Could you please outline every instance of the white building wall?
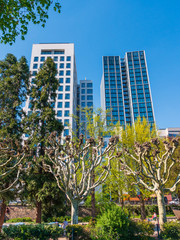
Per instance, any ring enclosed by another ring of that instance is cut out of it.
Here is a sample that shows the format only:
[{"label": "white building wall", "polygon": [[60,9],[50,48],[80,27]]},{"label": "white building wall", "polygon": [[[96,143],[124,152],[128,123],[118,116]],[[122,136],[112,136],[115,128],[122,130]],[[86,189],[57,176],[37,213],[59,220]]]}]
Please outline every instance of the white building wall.
[{"label": "white building wall", "polygon": [[[68,120],[70,125],[73,129],[76,127],[74,122],[71,116],[73,114],[76,114],[77,104],[77,75],[75,58],[74,45],[73,43],[67,43],[63,44],[59,43],[60,44],[33,44],[31,57],[30,68],[32,75],[34,71],[38,71],[40,69],[40,65],[44,63],[41,61],[41,57],[45,57],[45,60],[48,56],[54,59],[55,56],[58,59],[53,61],[57,64],[57,78],[59,79],[63,79],[63,82],[58,85],[64,87],[62,91],[57,90],[57,97],[55,103],[55,111],[57,115],[58,111],[62,111],[62,116],[57,116],[57,118],[61,120],[64,126],[65,119],[66,120]],[[29,104],[29,97],[24,108],[25,112],[27,112],[31,109],[28,108]],[[69,108],[65,108],[65,102],[70,102],[70,106]],[[58,102],[62,102],[62,108],[58,108]],[[65,111],[68,111],[69,109],[69,114],[70,116],[65,116]],[[66,94],[67,94],[71,95],[69,99],[65,99]],[[62,94],[62,99],[58,99],[58,94]],[[65,87],[70,86],[70,91],[67,91]],[[64,68],[60,68],[60,64],[64,64]],[[34,69],[34,64],[37,64],[37,69]],[[34,61],[36,56],[37,58],[38,56],[38,61]],[[62,76],[61,74],[60,76],[60,71],[64,71]],[[34,76],[31,76],[30,80],[31,82]],[[66,125],[65,130],[69,128]],[[70,79],[71,80],[66,81],[69,77]],[[47,51],[43,53],[42,55],[42,51]],[[64,57],[64,60],[61,58]],[[66,74],[70,73],[70,75]],[[69,72],[66,71],[71,71]]]}]

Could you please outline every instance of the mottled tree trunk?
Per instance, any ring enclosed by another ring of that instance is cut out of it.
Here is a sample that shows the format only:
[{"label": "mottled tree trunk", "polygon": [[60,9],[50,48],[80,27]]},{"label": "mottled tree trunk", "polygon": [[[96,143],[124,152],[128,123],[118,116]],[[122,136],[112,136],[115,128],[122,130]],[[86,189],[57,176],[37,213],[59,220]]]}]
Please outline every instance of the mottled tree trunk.
[{"label": "mottled tree trunk", "polygon": [[140,192],[140,198],[139,196],[140,202],[141,215],[141,219],[143,220],[146,219],[146,215],[145,206],[144,198],[142,192]]},{"label": "mottled tree trunk", "polygon": [[6,210],[6,206],[7,206],[4,199],[2,201],[0,213],[0,229],[1,231],[4,222]]},{"label": "mottled tree trunk", "polygon": [[79,206],[79,201],[77,200],[71,200],[71,224],[78,224],[78,206],[79,208],[78,204]]},{"label": "mottled tree trunk", "polygon": [[37,201],[36,208],[36,223],[41,223],[42,207],[42,203]]},{"label": "mottled tree trunk", "polygon": [[167,220],[166,215],[166,211],[164,199],[164,194],[161,190],[157,190],[156,192],[157,198],[158,209],[159,215],[159,222],[161,229],[163,229],[163,225]]}]

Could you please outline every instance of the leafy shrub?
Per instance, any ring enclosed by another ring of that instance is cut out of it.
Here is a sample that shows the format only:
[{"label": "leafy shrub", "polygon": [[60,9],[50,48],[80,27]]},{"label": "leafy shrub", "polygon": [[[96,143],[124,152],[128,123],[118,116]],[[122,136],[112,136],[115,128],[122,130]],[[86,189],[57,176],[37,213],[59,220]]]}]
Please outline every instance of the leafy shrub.
[{"label": "leafy shrub", "polygon": [[180,223],[178,222],[168,222],[164,224],[163,227],[163,232],[162,230],[161,235],[163,239],[174,240],[180,239]]},{"label": "leafy shrub", "polygon": [[88,226],[78,225],[79,224],[75,225],[68,225],[66,228],[67,236],[68,236],[70,240],[72,239],[77,240],[91,240],[90,233],[90,229],[88,229]]},{"label": "leafy shrub", "polygon": [[66,219],[69,223],[71,220],[71,216],[59,216],[61,217],[56,217],[48,218],[48,222],[53,222],[58,221],[59,223],[63,223],[66,217]]},{"label": "leafy shrub", "polygon": [[23,222],[33,222],[33,220],[29,217],[24,217],[22,218],[13,218],[6,221],[6,222],[10,223]]},{"label": "leafy shrub", "polygon": [[129,214],[128,214],[127,210],[123,210],[122,208],[115,205],[111,205],[106,211],[102,213],[102,214],[97,220],[97,224],[96,226],[99,237],[104,237],[104,239],[116,239],[121,236],[128,239],[129,234],[128,231],[130,224]]},{"label": "leafy shrub", "polygon": [[36,224],[38,225],[17,225],[19,226],[13,225],[8,226],[10,227],[5,227],[4,226],[3,231],[7,236],[7,237],[11,238],[15,240],[48,240],[49,238],[53,239],[57,239],[59,237],[63,234],[63,229],[60,228],[56,226],[46,225],[40,224]]},{"label": "leafy shrub", "polygon": [[130,219],[127,209],[123,209],[120,207],[115,205],[111,205],[107,210],[102,213],[102,214],[97,220],[96,230],[96,234],[99,240],[104,239],[102,240],[127,239],[138,239],[136,240],[144,239],[142,240],[148,239],[148,237],[154,233],[154,227],[152,223],[142,222],[135,222]]}]

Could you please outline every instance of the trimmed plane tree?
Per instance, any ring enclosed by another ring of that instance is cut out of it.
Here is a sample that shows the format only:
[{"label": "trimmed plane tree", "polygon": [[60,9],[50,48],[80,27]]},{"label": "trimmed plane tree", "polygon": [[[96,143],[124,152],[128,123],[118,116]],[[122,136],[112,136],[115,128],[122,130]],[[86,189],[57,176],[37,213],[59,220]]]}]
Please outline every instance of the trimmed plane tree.
[{"label": "trimmed plane tree", "polygon": [[[176,190],[176,186],[180,183],[180,174],[178,174],[176,179],[170,187],[166,187],[170,179],[170,174],[174,166],[180,163],[178,159],[173,157],[174,153],[177,148],[179,144],[179,139],[175,138],[170,142],[164,139],[163,143],[157,138],[155,138],[150,141],[140,144],[136,142],[134,145],[133,149],[124,148],[122,152],[117,153],[117,157],[120,157],[121,166],[121,170],[123,170],[127,175],[131,176],[135,176],[136,182],[133,184],[140,184],[150,191],[156,194],[157,198],[159,215],[159,222],[162,229],[164,224],[167,220],[166,215],[166,211],[164,199],[164,195],[165,191],[170,191],[172,192]],[[135,164],[136,168],[135,169],[129,161],[130,157]]]},{"label": "trimmed plane tree", "polygon": [[[49,140],[49,146],[46,150],[46,153],[49,159],[50,163],[44,162],[43,166],[45,170],[53,174],[57,182],[59,188],[65,193],[71,204],[71,224],[78,224],[78,211],[79,203],[87,197],[91,190],[103,183],[106,179],[110,171],[110,165],[112,160],[115,156],[114,153],[116,145],[118,141],[118,137],[112,137],[109,141],[108,147],[104,148],[104,142],[101,136],[96,142],[94,138],[90,138],[83,142],[83,135],[80,135],[79,142],[74,143],[70,136],[66,136],[65,143],[61,144],[62,140],[61,137],[57,138],[56,133],[50,135]],[[98,169],[98,178],[92,181],[92,177],[95,169],[99,168]]]}]

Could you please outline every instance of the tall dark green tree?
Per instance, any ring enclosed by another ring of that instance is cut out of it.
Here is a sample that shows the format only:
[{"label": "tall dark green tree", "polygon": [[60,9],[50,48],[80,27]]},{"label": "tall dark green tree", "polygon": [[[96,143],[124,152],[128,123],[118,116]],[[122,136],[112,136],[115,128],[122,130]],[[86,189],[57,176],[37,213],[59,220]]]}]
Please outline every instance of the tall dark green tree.
[{"label": "tall dark green tree", "polygon": [[[28,89],[29,75],[29,69],[25,57],[21,57],[19,62],[14,55],[8,54],[4,60],[0,62],[0,137],[2,141],[10,142],[11,147],[14,151],[14,155],[18,151],[18,147],[17,142],[21,143],[21,138],[23,133],[23,129],[21,123],[21,119],[23,112],[22,107],[22,103],[25,101]],[[0,193],[0,197],[2,200],[1,212],[0,221],[0,227],[3,224],[5,215],[6,206],[8,202],[16,197],[16,193],[15,189],[6,192]],[[10,174],[6,175],[6,178],[0,178],[0,189],[8,188],[14,180],[16,176],[16,172],[17,168],[13,168],[14,171],[10,171]],[[0,160],[1,166],[6,161],[8,156],[5,153],[4,157],[1,156]],[[6,167],[0,168],[0,175],[3,171],[7,171]],[[12,168],[13,163],[9,162],[8,166],[7,164],[8,169]]]},{"label": "tall dark green tree", "polygon": [[44,186],[52,177],[49,173],[44,172],[44,171],[41,167],[42,163],[45,159],[45,154],[44,150],[46,146],[47,137],[49,136],[51,132],[55,131],[59,134],[61,134],[63,127],[62,125],[55,116],[55,112],[52,106],[54,104],[56,97],[56,93],[59,83],[55,76],[57,72],[55,64],[51,58],[47,58],[42,67],[37,74],[31,86],[29,95],[30,99],[30,107],[31,111],[24,120],[24,123],[26,127],[26,133],[29,134],[30,147],[34,150],[34,156],[36,159],[36,165],[34,163],[28,178],[26,180],[26,189],[31,192],[32,199],[36,201],[37,213],[36,222],[41,223],[42,197],[41,193]]}]

